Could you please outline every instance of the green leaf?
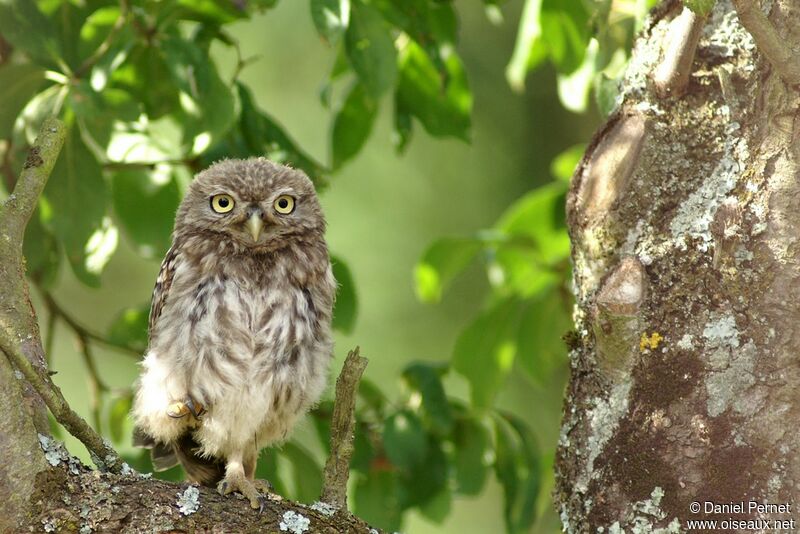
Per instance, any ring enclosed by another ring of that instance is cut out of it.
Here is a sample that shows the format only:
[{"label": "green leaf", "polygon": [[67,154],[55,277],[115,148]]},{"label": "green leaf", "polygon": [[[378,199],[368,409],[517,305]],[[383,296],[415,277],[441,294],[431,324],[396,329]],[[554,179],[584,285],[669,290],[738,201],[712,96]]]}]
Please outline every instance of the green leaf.
[{"label": "green leaf", "polygon": [[311,0],[311,13],[313,22],[319,34],[328,42],[332,44],[336,43],[344,33],[349,24],[350,10],[350,4],[349,0]]},{"label": "green leaf", "polygon": [[371,525],[390,532],[399,531],[402,524],[399,497],[399,484],[395,472],[376,467],[366,476],[358,476],[353,497],[353,513]]},{"label": "green leaf", "polygon": [[396,98],[400,108],[417,117],[428,132],[435,136],[451,136],[468,141],[471,123],[472,95],[468,86],[465,70],[458,56],[452,53],[443,59],[443,71],[439,71],[424,50],[413,41],[409,41],[402,52],[400,62],[400,78],[397,90]]},{"label": "green leaf", "polygon": [[358,0],[353,0],[351,4],[351,19],[345,35],[345,42],[347,55],[354,70],[370,95],[376,98],[380,96],[393,86],[397,77],[397,54],[390,28],[383,19],[378,11]]},{"label": "green leaf", "polygon": [[94,135],[100,133],[98,140],[101,144],[106,131],[109,136],[106,153],[109,160],[116,163],[141,163],[149,165],[155,162],[183,159],[181,146],[183,130],[182,125],[177,118],[171,115],[167,115],[155,120],[151,120],[143,116],[139,121],[128,123],[115,123],[111,131],[103,130],[106,126],[99,121],[87,122],[87,129]]},{"label": "green leaf", "polygon": [[575,70],[568,73],[558,73],[557,78],[557,83],[559,98],[564,108],[575,113],[582,113],[586,111],[589,101],[589,96],[596,77],[596,61],[598,50],[598,43],[597,39],[590,39],[582,62]]},{"label": "green leaf", "polygon": [[504,491],[504,517],[507,531],[511,534],[528,532],[536,518],[536,502],[540,488],[539,456],[533,436],[525,423],[519,419],[509,414],[503,414],[503,418],[495,417],[495,473]]},{"label": "green leaf", "polygon": [[332,256],[331,260],[334,278],[337,280],[337,292],[332,324],[333,328],[347,334],[351,333],[355,325],[358,307],[358,301],[353,276],[347,264],[338,257]]},{"label": "green leaf", "polygon": [[520,310],[519,304],[513,299],[505,299],[484,312],[463,331],[456,342],[452,359],[453,368],[469,382],[473,407],[480,408],[491,408],[495,396],[505,381],[506,377],[512,368],[516,351],[515,338]]},{"label": "green leaf", "polygon": [[428,440],[420,420],[411,410],[401,410],[388,418],[384,423],[383,438],[384,448],[387,456],[393,465],[405,470],[411,470],[422,463],[427,453]]},{"label": "green leaf", "polygon": [[83,58],[87,58],[96,53],[102,45],[106,49],[93,65],[89,78],[91,86],[94,90],[99,92],[104,90],[114,75],[116,70],[120,68],[127,59],[137,42],[137,37],[131,24],[127,24],[120,28],[114,29],[120,16],[119,6],[107,6],[94,11],[85,21],[80,30],[80,41],[78,46],[79,56]]},{"label": "green leaf", "polygon": [[453,426],[453,414],[441,381],[441,376],[447,369],[446,365],[441,364],[413,363],[405,368],[402,375],[404,382],[410,391],[418,394],[421,398],[421,407],[431,428],[440,435],[448,435]]},{"label": "green leaf", "polygon": [[0,138],[10,138],[15,120],[33,94],[36,94],[44,81],[44,70],[32,64],[23,63],[5,65],[0,68],[0,86],[3,92],[2,100],[3,104],[0,108]]},{"label": "green leaf", "polygon": [[133,308],[127,308],[121,311],[114,319],[108,331],[109,340],[114,343],[130,347],[141,352],[145,352],[148,341],[148,327],[150,304]]},{"label": "green leaf", "polygon": [[367,378],[362,378],[359,384],[358,394],[360,399],[372,410],[378,414],[382,414],[385,406],[387,402],[385,393],[379,386]]},{"label": "green leaf", "polygon": [[470,264],[481,249],[483,244],[478,240],[470,238],[444,238],[436,241],[428,247],[419,263],[415,266],[415,287],[417,298],[423,302],[440,302],[443,291],[447,289],[456,276],[462,272]]},{"label": "green leaf", "polygon": [[44,195],[48,204],[52,209],[52,218],[47,223],[63,245],[68,259],[78,279],[90,286],[99,286],[99,276],[116,248],[118,233],[106,214],[109,196],[100,165],[84,144],[76,126],[71,125],[63,149],[45,189]]},{"label": "green leaf", "polygon": [[543,263],[550,264],[562,261],[569,256],[569,240],[564,223],[565,197],[567,184],[563,182],[554,182],[536,189],[525,195],[508,208],[494,227],[505,235],[526,240],[535,248]]},{"label": "green leaf", "polygon": [[159,166],[151,171],[140,169],[131,169],[114,172],[111,176],[112,192],[115,213],[124,230],[133,242],[139,255],[149,258],[161,258],[171,244],[171,233],[176,211],[182,197],[182,192],[172,168],[168,166]]},{"label": "green leaf", "polygon": [[515,295],[522,298],[531,298],[561,282],[563,277],[559,271],[545,264],[540,253],[533,247],[528,244],[516,244],[512,243],[501,246],[496,250],[488,269],[489,279],[496,293],[504,295]]},{"label": "green leaf", "polygon": [[301,169],[312,179],[318,188],[324,185],[323,173],[325,169],[299,148],[284,131],[277,122],[262,112],[256,107],[250,92],[243,84],[237,82],[238,93],[241,106],[241,112],[240,127],[245,145],[253,155],[265,155],[274,161],[287,164],[293,167]]},{"label": "green leaf", "polygon": [[23,251],[27,276],[34,280],[43,287],[48,288],[52,286],[57,278],[61,258],[58,243],[54,235],[45,228],[41,221],[42,208],[40,206],[34,213],[26,227],[23,243]]},{"label": "green leaf", "polygon": [[400,101],[396,92],[394,100],[394,119],[392,141],[398,155],[402,155],[405,151],[411,138],[413,131],[412,115],[404,106]]},{"label": "green leaf", "polygon": [[108,36],[120,15],[120,8],[116,5],[109,5],[98,9],[94,11],[84,20],[79,32],[78,52],[81,57],[87,57],[94,53]]},{"label": "green leaf", "polygon": [[14,124],[13,138],[15,146],[33,146],[40,127],[44,119],[52,115],[57,106],[58,102],[62,101],[67,89],[57,85],[53,85],[43,90],[31,98],[24,107],[21,113],[19,113]]},{"label": "green leaf", "polygon": [[542,41],[546,43],[550,59],[560,73],[570,73],[576,70],[583,62],[590,36],[589,15],[582,1],[542,0],[540,18],[542,30]]},{"label": "green leaf", "polygon": [[36,2],[29,0],[0,0],[0,34],[16,48],[26,53],[37,63],[43,66],[53,66],[61,56],[61,51],[55,38],[56,30],[48,19],[38,8]]},{"label": "green leaf", "polygon": [[279,455],[277,449],[271,448],[265,450],[261,453],[257,463],[256,474],[256,478],[269,481],[278,495],[290,495],[287,487],[280,475],[278,465]]},{"label": "green leaf", "polygon": [[566,346],[561,336],[571,328],[571,322],[567,312],[571,303],[564,303],[561,297],[557,291],[551,290],[530,302],[521,318],[518,337],[518,361],[520,365],[538,384],[545,386],[551,381],[553,371],[567,363]]},{"label": "green leaf", "polygon": [[709,14],[713,8],[716,0],[685,0],[684,5],[701,16],[705,16]]},{"label": "green leaf", "polygon": [[368,93],[363,84],[356,83],[351,89],[346,98],[343,105],[334,118],[332,137],[332,160],[333,169],[338,169],[344,163],[355,156],[361,149],[368,138],[373,126],[377,111],[377,103]]},{"label": "green leaf", "polygon": [[595,99],[598,110],[603,118],[607,118],[621,103],[620,94],[620,78],[612,78],[603,73],[598,73],[594,82],[595,92]]},{"label": "green leaf", "polygon": [[569,182],[586,149],[586,144],[576,144],[563,151],[555,157],[550,166],[550,172],[555,178],[562,181]]},{"label": "green leaf", "polygon": [[294,442],[286,442],[280,450],[280,454],[286,457],[291,464],[292,470],[292,478],[295,492],[293,496],[295,500],[305,503],[311,503],[319,499],[322,487],[322,472],[321,468],[315,459],[303,448]]},{"label": "green leaf", "polygon": [[[350,466],[351,470],[358,471],[362,473],[368,473],[373,460],[375,456],[375,449],[369,435],[369,427],[365,424],[356,424],[354,442],[354,451],[351,459]],[[327,453],[330,452],[328,447]]]},{"label": "green leaf", "polygon": [[233,125],[236,119],[235,98],[231,90],[221,79],[213,61],[202,49],[193,43],[177,37],[169,37],[161,41],[161,48],[164,52],[169,70],[180,91],[180,103],[185,115],[184,136],[190,152],[195,155],[203,152],[210,146],[220,140]]},{"label": "green leaf", "polygon": [[447,517],[450,515],[452,504],[452,495],[450,489],[445,486],[445,488],[420,506],[419,510],[422,515],[437,525],[442,525]]},{"label": "green leaf", "polygon": [[[81,80],[71,85],[67,100],[75,114],[83,136],[89,136],[88,147],[94,151],[98,159],[103,160],[109,159],[110,155],[108,149],[113,140],[120,152],[117,136],[136,129],[133,125],[138,121],[142,114],[142,108],[129,92],[115,88],[107,88],[101,92],[95,91],[87,80]],[[144,142],[151,143],[158,139],[157,135],[150,136],[141,130],[133,134],[133,138],[147,138]],[[130,154],[115,154],[112,160],[121,161],[128,159]],[[125,152],[131,147],[127,146]]]},{"label": "green leaf", "polygon": [[111,85],[127,90],[135,96],[137,101],[141,102],[149,119],[154,120],[169,114],[178,112],[181,108],[179,100],[179,91],[166,60],[164,52],[160,48],[142,43],[131,49],[127,60],[111,73]]},{"label": "green leaf", "polygon": [[193,20],[209,24],[226,24],[248,16],[244,8],[238,6],[247,4],[230,1],[232,0],[177,0],[176,5],[178,9],[180,18],[184,20]]},{"label": "green leaf", "polygon": [[[74,71],[78,69],[82,61],[79,51],[81,28],[87,19],[97,7],[96,2],[61,1],[57,3],[56,9],[51,10],[46,7],[44,2],[39,2],[39,6],[48,17],[55,31],[56,40],[61,53],[59,64],[65,63]],[[66,70],[62,70],[66,75]]]},{"label": "green leaf", "polygon": [[379,11],[386,21],[402,30],[419,44],[425,47],[432,59],[437,60],[441,48],[445,45],[454,45],[457,40],[457,20],[453,5],[449,2],[431,2],[427,0],[405,0],[400,2],[393,0],[371,0],[371,4]]},{"label": "green leaf", "polygon": [[542,4],[542,0],[526,0],[520,20],[514,51],[505,71],[507,81],[514,90],[519,92],[523,90],[527,73],[534,68],[546,57],[547,51],[546,45],[541,38],[542,32],[540,17]]},{"label": "green leaf", "polygon": [[132,405],[132,398],[129,394],[115,399],[111,404],[109,411],[109,428],[112,439],[117,443],[121,443],[123,439],[123,432],[127,417]]},{"label": "green leaf", "polygon": [[459,494],[477,496],[484,488],[488,473],[488,467],[486,463],[486,453],[490,443],[489,433],[485,426],[478,420],[471,417],[459,419],[454,432],[453,438],[454,452],[453,463],[455,468],[456,490]]},{"label": "green leaf", "polygon": [[415,506],[424,506],[437,496],[440,492],[446,488],[448,477],[448,462],[440,441],[433,436],[427,436],[426,454],[420,463],[409,469],[402,469],[399,474],[400,484],[400,503],[402,510]]},{"label": "green leaf", "polygon": [[567,183],[560,181],[537,188],[516,201],[500,218],[495,228],[505,239],[500,239],[489,267],[490,281],[496,289],[525,298],[532,297],[558,283],[569,253],[569,239],[566,231],[564,209]]}]

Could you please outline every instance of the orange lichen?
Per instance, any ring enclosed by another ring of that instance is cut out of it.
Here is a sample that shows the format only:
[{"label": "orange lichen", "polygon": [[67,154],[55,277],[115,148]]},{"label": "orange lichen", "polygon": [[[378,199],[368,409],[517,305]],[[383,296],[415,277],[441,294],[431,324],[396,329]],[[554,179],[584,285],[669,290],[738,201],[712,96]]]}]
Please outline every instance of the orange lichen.
[{"label": "orange lichen", "polygon": [[648,349],[651,350],[655,350],[663,339],[663,337],[657,332],[653,332],[649,337],[645,331],[641,336],[639,348],[641,353]]}]

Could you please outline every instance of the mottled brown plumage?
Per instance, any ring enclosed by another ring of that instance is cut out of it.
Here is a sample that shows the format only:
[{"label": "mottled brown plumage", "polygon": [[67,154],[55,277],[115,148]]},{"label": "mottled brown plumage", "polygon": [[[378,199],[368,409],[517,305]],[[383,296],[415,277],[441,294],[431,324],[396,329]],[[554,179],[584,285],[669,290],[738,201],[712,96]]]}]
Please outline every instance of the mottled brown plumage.
[{"label": "mottled brown plumage", "polygon": [[[260,158],[222,161],[199,174],[192,183],[177,213],[172,246],[164,258],[153,295],[150,319],[149,346],[138,385],[133,412],[137,428],[136,443],[152,448],[156,467],[165,468],[179,461],[193,480],[210,486],[219,482],[220,492],[241,491],[256,508],[260,504],[259,483],[253,479],[258,453],[263,446],[284,440],[297,418],[318,400],[327,382],[327,371],[332,352],[330,325],[335,289],[324,233],[326,224],[312,184],[302,172]],[[207,410],[196,418],[186,406]]]}]

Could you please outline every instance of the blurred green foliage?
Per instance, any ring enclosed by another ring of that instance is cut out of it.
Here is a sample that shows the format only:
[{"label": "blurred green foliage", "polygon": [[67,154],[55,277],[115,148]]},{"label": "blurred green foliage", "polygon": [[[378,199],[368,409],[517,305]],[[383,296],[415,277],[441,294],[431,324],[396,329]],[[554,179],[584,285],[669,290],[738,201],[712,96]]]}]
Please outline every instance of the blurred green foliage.
[{"label": "blurred green foliage", "polygon": [[[105,334],[87,331],[49,297],[64,259],[80,282],[97,287],[123,232],[139,256],[158,259],[168,249],[174,212],[193,173],[222,157],[266,156],[304,170],[320,189],[363,149],[389,99],[395,150],[402,155],[418,127],[433,136],[470,142],[474,99],[459,51],[459,15],[453,2],[442,0],[310,0],[310,16],[320,36],[337,57],[318,95],[332,115],[329,162],[315,160],[269,113],[260,109],[241,75],[254,58],[243,57],[232,26],[275,5],[278,0],[0,0],[0,87],[0,150],[6,195],[12,188],[17,170],[44,117],[58,114],[70,128],[67,142],[25,237],[25,252],[29,276],[45,297],[52,322],[61,319],[77,333],[93,387],[92,420],[117,444],[127,438],[131,391],[109,388],[95,368],[90,347],[94,342],[139,355],[146,346],[147,305],[120,311]],[[563,209],[569,178],[583,152],[583,145],[566,148],[551,164],[553,181],[523,195],[490,227],[471,235],[443,237],[427,247],[414,271],[416,294],[422,303],[439,303],[460,274],[476,263],[483,266],[491,291],[484,308],[457,338],[449,362],[414,361],[402,369],[403,392],[390,399],[381,386],[366,380],[361,384],[353,472],[355,513],[383,528],[397,531],[412,508],[436,524],[446,519],[454,497],[481,495],[491,476],[503,489],[506,532],[526,532],[536,521],[553,452],[541,451],[526,420],[496,406],[496,398],[513,369],[521,369],[534,384],[547,384],[566,363],[566,346],[560,337],[570,329],[569,252]],[[559,96],[565,109],[581,113],[593,106],[606,115],[617,105],[617,83],[651,0],[526,0],[520,17],[516,46],[505,70],[509,85],[520,92],[530,71],[545,64],[555,69]],[[258,469],[284,495],[308,502],[319,497],[321,464],[301,443],[294,441],[264,454]],[[333,327],[351,333],[358,318],[358,282],[344,258],[332,258],[339,289]],[[321,447],[327,447],[330,403],[324,403],[312,413]],[[447,393],[444,385],[454,373],[469,383],[469,403]],[[212,58],[211,45],[230,48],[238,59],[229,73]],[[484,8],[491,21],[502,17],[503,2],[486,0]],[[126,457],[138,470],[151,471],[146,453]],[[183,475],[175,469],[160,476],[177,479]],[[334,87],[345,87],[342,98],[334,98]]]}]

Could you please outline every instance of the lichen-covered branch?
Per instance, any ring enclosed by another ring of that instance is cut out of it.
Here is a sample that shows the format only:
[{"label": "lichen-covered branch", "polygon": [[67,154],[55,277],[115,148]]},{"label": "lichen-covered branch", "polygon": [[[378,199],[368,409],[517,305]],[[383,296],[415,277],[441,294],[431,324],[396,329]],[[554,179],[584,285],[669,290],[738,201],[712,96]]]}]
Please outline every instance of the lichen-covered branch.
[{"label": "lichen-covered branch", "polygon": [[[40,194],[54,165],[65,137],[64,127],[57,121],[47,119],[41,130],[25,168],[15,183],[14,191],[0,207],[0,278],[2,285],[0,292],[0,328],[9,335],[9,344],[21,359],[24,367],[31,368],[37,376],[46,374],[47,370],[35,315],[29,299],[22,253],[22,240],[26,224],[35,208]],[[45,457],[38,448],[37,432],[47,433],[49,429],[46,406],[34,388],[0,351],[0,411],[3,415],[0,419],[0,532],[17,531],[19,521],[25,517],[30,496],[34,489],[34,476],[46,467]]]},{"label": "lichen-covered branch", "polygon": [[324,470],[324,482],[321,499],[324,502],[334,506],[337,510],[346,510],[347,486],[349,475],[350,460],[353,452],[354,430],[355,421],[354,413],[359,381],[368,363],[367,359],[360,356],[360,351],[357,346],[353,351],[349,352],[336,383],[335,401],[331,426],[331,451]]},{"label": "lichen-covered branch", "polygon": [[317,505],[309,506],[275,497],[267,502],[262,512],[251,509],[248,502],[233,495],[224,497],[215,490],[189,484],[155,480],[130,470],[123,474],[101,473],[87,469],[65,452],[57,442],[44,439],[42,443],[52,467],[41,472],[36,478],[36,490],[30,500],[31,506],[26,523],[13,532],[110,532],[122,534],[165,532],[210,533],[215,532],[238,533],[262,532],[300,534],[325,533],[358,534],[372,534],[380,532],[351,514],[335,514]]},{"label": "lichen-covered branch", "polygon": [[790,43],[780,36],[765,14],[761,10],[759,4],[752,0],[731,0],[736,9],[740,22],[752,36],[760,52],[767,58],[784,81],[793,86],[800,86],[800,61],[797,54],[797,48],[793,48]]},{"label": "lichen-covered branch", "polygon": [[113,449],[70,407],[60,390],[52,381],[48,375],[41,376],[20,350],[7,326],[0,321],[0,348],[40,395],[55,418],[61,424],[87,447],[98,467],[115,472],[121,471],[122,463]]}]

